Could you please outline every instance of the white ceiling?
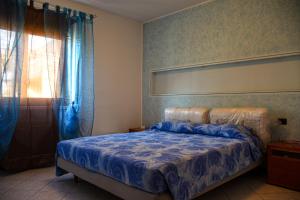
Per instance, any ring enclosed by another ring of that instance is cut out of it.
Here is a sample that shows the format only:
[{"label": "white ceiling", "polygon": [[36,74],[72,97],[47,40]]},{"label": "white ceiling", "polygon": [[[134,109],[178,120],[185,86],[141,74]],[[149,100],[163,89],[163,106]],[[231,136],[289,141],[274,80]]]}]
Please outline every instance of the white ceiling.
[{"label": "white ceiling", "polygon": [[144,22],[154,19],[158,17],[166,15],[182,9],[196,5],[203,2],[204,2],[209,0],[73,0],[75,1],[95,7],[101,8],[102,9],[116,14],[134,19],[139,21]]}]

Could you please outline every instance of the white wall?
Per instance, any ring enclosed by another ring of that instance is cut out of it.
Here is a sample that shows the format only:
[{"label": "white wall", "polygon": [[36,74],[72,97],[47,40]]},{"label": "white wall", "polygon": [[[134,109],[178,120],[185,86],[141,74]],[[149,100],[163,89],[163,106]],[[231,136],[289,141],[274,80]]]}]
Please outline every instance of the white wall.
[{"label": "white wall", "polygon": [[137,127],[141,125],[141,77],[142,55],[142,24],[136,21],[115,15],[105,11],[87,6],[67,0],[50,0],[49,3],[68,7],[72,9],[79,10],[97,15],[94,21],[95,53],[95,116],[93,134],[99,134],[126,131],[131,127]]}]

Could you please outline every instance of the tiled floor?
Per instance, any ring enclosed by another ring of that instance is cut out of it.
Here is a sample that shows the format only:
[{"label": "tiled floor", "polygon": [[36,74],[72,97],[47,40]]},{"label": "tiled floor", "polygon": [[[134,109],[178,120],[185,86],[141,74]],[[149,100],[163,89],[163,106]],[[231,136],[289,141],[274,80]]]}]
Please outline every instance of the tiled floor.
[{"label": "tiled floor", "polygon": [[[72,175],[67,175],[60,177],[54,177],[54,167],[46,168],[31,170],[15,174],[8,174],[0,171],[0,200],[72,200],[120,200],[120,199],[86,182],[82,181],[78,183],[74,183]],[[265,183],[265,177],[260,171],[256,170],[240,177],[198,198],[197,200],[276,200],[300,200],[300,192],[298,192],[275,186],[270,185]]]}]

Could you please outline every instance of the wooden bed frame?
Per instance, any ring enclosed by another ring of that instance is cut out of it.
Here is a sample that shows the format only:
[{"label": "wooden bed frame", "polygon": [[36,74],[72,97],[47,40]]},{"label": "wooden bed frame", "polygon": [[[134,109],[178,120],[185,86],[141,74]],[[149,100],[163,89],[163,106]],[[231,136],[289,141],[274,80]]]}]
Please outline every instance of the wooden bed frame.
[{"label": "wooden bed frame", "polygon": [[[234,121],[245,123],[250,122],[250,127],[254,129],[263,142],[269,142],[265,137],[270,135],[266,128],[267,124],[266,109],[260,108],[245,108],[223,109],[214,109],[211,111],[205,108],[167,108],[165,111],[165,120],[187,120],[194,122],[206,123],[212,121],[218,122],[219,119],[230,118],[232,123]],[[168,192],[157,194],[150,193],[126,184],[104,175],[82,168],[71,162],[58,157],[57,160],[57,166],[68,172],[72,173],[79,178],[91,183],[125,200],[169,200],[173,199],[170,193]],[[199,193],[191,198],[195,198],[227,182],[255,168],[261,164],[263,159],[253,163],[246,168],[231,176],[226,178],[221,181],[209,186],[200,193]],[[253,120],[260,122],[255,125],[251,125]]]}]

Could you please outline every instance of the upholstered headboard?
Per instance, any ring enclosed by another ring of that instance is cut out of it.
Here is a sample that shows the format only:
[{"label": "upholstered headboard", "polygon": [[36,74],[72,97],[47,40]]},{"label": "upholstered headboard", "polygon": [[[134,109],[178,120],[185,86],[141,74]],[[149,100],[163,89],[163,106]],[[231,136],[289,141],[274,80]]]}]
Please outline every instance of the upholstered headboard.
[{"label": "upholstered headboard", "polygon": [[165,121],[189,121],[195,123],[208,123],[208,117],[209,111],[207,108],[201,107],[192,107],[190,108],[166,108],[165,111]]},{"label": "upholstered headboard", "polygon": [[218,124],[222,124],[226,123],[243,125],[247,127],[252,128],[254,132],[263,142],[265,147],[269,143],[271,139],[271,135],[269,129],[269,121],[267,109],[263,108],[215,108],[210,111],[209,115],[210,123]]},{"label": "upholstered headboard", "polygon": [[243,125],[252,129],[257,136],[261,139],[265,147],[270,142],[271,138],[269,127],[269,121],[267,109],[263,108],[214,108],[210,110],[204,107],[193,107],[189,108],[165,108],[165,121],[189,121],[195,123],[203,123],[224,124],[226,123]]}]

